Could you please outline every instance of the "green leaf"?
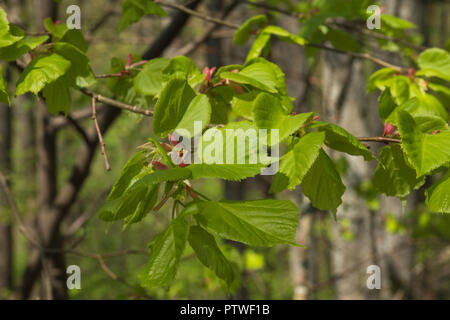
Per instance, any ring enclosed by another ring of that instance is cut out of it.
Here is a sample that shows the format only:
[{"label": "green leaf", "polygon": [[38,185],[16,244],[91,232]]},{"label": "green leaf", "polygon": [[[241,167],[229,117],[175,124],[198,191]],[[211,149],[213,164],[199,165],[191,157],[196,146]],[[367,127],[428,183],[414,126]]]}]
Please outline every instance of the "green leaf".
[{"label": "green leaf", "polygon": [[256,90],[252,90],[252,91],[237,95],[233,96],[231,103],[231,107],[234,112],[238,115],[244,118],[249,120],[253,120],[253,113],[254,101],[260,92]]},{"label": "green leaf", "polygon": [[378,101],[379,102],[378,109],[378,113],[380,118],[384,121],[389,117],[392,112],[393,112],[397,105],[394,100],[390,92],[390,88],[386,88],[382,93],[379,98]]},{"label": "green leaf", "polygon": [[352,155],[357,156],[363,156],[366,161],[369,161],[375,159],[373,155],[359,140],[349,133],[344,129],[336,125],[329,123],[319,121],[315,121],[308,127],[313,128],[326,133],[325,144],[329,147],[336,150]]},{"label": "green leaf", "polygon": [[262,28],[263,27],[268,24],[267,17],[264,15],[256,15],[258,16],[254,16],[246,21],[239,27],[234,36],[233,41],[234,43],[238,45],[242,45],[246,43],[250,38],[252,32]]},{"label": "green leaf", "polygon": [[270,46],[270,41],[271,35],[267,33],[263,32],[260,32],[256,37],[249,51],[247,56],[246,61],[250,61],[251,59],[259,57],[264,50],[269,44]]},{"label": "green leaf", "polygon": [[[298,130],[313,118],[314,113],[306,113],[293,116],[294,115],[286,115],[282,107],[279,99],[274,96],[267,93],[260,93],[254,101],[253,112],[253,117],[257,126],[264,129],[274,129],[279,130],[279,141],[282,141]],[[270,136],[270,130],[268,135]],[[270,137],[269,141],[271,141]]]},{"label": "green leaf", "polygon": [[321,210],[329,210],[336,214],[337,209],[342,202],[341,198],[346,189],[341,180],[340,176],[335,167],[332,161],[324,151],[320,150],[319,155],[313,165],[304,178],[301,184],[303,193],[309,198],[313,206]]},{"label": "green leaf", "polygon": [[295,44],[302,46],[306,45],[306,40],[303,38],[299,36],[295,35],[280,27],[276,26],[267,26],[260,32],[277,36],[280,40]]},{"label": "green leaf", "polygon": [[260,173],[261,169],[266,166],[262,164],[197,164],[193,163],[188,168],[192,173],[192,179],[209,178],[218,178],[231,181],[239,181],[246,178],[255,176]]},{"label": "green leaf", "polygon": [[130,25],[135,23],[139,21],[143,16],[152,14],[160,16],[166,16],[168,15],[166,11],[152,1],[146,0],[125,0],[122,4],[122,10],[123,12],[119,24],[118,30],[121,32]]},{"label": "green leaf", "polygon": [[434,212],[445,213],[450,213],[450,171],[446,171],[448,172],[438,180],[433,186],[426,190],[425,195],[426,193],[426,204],[429,209]]},{"label": "green leaf", "polygon": [[402,140],[402,146],[407,156],[408,161],[416,171],[417,178],[425,175],[442,166],[450,164],[450,132],[443,132],[433,135],[425,134],[421,132],[417,124],[411,116],[411,115],[404,111],[398,111],[398,126]]},{"label": "green leaf", "polygon": [[16,96],[21,95],[27,92],[31,92],[36,95],[47,85],[64,75],[70,67],[71,63],[56,53],[53,53],[49,55],[36,58],[28,65],[22,73],[17,83]]},{"label": "green leaf", "polygon": [[[203,94],[199,94],[191,101],[186,111],[180,121],[177,125],[174,131],[178,131],[179,133],[183,133],[182,136],[188,138],[194,137],[195,134],[201,134],[203,129],[210,123],[211,113],[211,106],[209,100],[207,96]],[[200,121],[202,125],[198,127],[201,128],[200,132],[195,132],[194,126],[196,121]]]},{"label": "green leaf", "polygon": [[70,108],[71,102],[71,98],[69,88],[65,82],[63,78],[60,78],[55,81],[47,85],[43,90],[43,95],[45,99],[48,111],[54,115],[58,115],[62,112],[67,115]]},{"label": "green leaf", "polygon": [[61,56],[66,59],[70,61],[71,65],[65,76],[67,80],[68,85],[73,86],[85,87],[93,83],[95,79],[88,57],[80,50],[73,45],[69,43],[58,42],[53,44],[52,47],[53,51]]},{"label": "green leaf", "polygon": [[414,190],[418,189],[426,182],[424,177],[417,179],[415,174],[415,170],[409,166],[406,162],[402,151],[400,145],[390,145],[382,148],[379,152],[379,161],[373,180],[374,185],[379,192],[390,196],[403,198],[410,194]]},{"label": "green leaf", "polygon": [[340,50],[347,51],[357,52],[361,50],[361,47],[358,41],[350,34],[344,31],[332,28],[328,28],[328,33],[327,31],[326,37],[333,45],[336,49]]},{"label": "green leaf", "polygon": [[107,199],[111,200],[115,199],[121,196],[130,185],[134,177],[137,176],[142,169],[145,165],[145,151],[140,151],[131,157],[126,163],[122,169],[119,177],[114,184],[110,193]]},{"label": "green leaf", "polygon": [[438,77],[447,81],[450,81],[450,53],[445,50],[437,48],[433,48],[423,51],[418,59],[418,63],[421,69],[415,74],[431,77]]},{"label": "green leaf", "polygon": [[71,44],[83,52],[86,53],[88,48],[88,44],[84,38],[84,37],[81,31],[77,29],[69,29],[69,30],[65,32],[63,36],[60,40],[60,42],[66,42]]},{"label": "green leaf", "polygon": [[169,81],[161,92],[160,97],[157,102],[154,109],[153,125],[153,129],[156,134],[161,137],[165,137],[177,127],[188,107],[191,101],[195,96],[195,92],[184,79],[173,79]]},{"label": "green leaf", "polygon": [[197,257],[202,263],[204,265],[210,269],[220,278],[224,280],[228,283],[232,283],[234,279],[234,276],[232,264],[228,261],[219,248],[214,237],[202,228],[198,226],[194,226],[190,228],[188,240],[190,245],[193,249]]},{"label": "green leaf", "polygon": [[49,17],[44,20],[44,26],[47,31],[53,36],[53,40],[60,40],[69,29],[68,28],[66,24],[62,23],[57,23],[53,22],[52,18]]},{"label": "green leaf", "polygon": [[163,72],[165,68],[169,65],[170,59],[166,58],[157,58],[151,60],[144,65],[143,68],[134,79],[134,86],[136,91],[144,95],[153,96],[158,96],[168,79]]},{"label": "green leaf", "polygon": [[394,76],[397,72],[398,71],[392,68],[384,68],[377,71],[369,78],[367,86],[367,90],[368,92],[372,92],[378,89],[382,91],[384,91],[386,87],[387,84],[390,84]]},{"label": "green leaf", "polygon": [[391,88],[391,92],[392,96],[397,104],[398,105],[400,105],[406,102],[410,97],[410,84],[411,82],[408,77],[402,76],[398,76],[393,79],[391,85],[390,83]]},{"label": "green leaf", "polygon": [[149,212],[154,208],[158,199],[158,192],[161,184],[155,184],[147,187],[146,191],[140,199],[136,207],[136,209],[132,214],[127,216],[124,221],[126,226],[141,221],[146,215]]},{"label": "green leaf", "polygon": [[184,216],[178,216],[165,231],[157,235],[149,244],[151,251],[150,259],[145,269],[139,276],[142,286],[149,287],[167,286],[171,284],[176,274],[181,256],[184,250],[187,240],[189,232],[189,225]]},{"label": "green leaf", "polygon": [[24,54],[34,49],[49,39],[50,38],[46,35],[38,37],[30,36],[26,36],[20,40],[11,45],[6,47],[0,48],[0,60],[10,61],[14,61],[20,57]]},{"label": "green leaf", "polygon": [[417,26],[409,21],[399,18],[398,17],[386,14],[382,14],[381,16],[381,20],[382,24],[385,24],[394,29],[400,29],[398,30],[418,28],[417,27]]},{"label": "green leaf", "polygon": [[291,201],[269,200],[257,200],[255,201],[239,201],[207,202],[201,206],[201,211],[194,216],[201,226],[214,235],[227,239],[237,241],[256,246],[271,246],[277,244],[295,244],[295,237],[299,214],[299,210]]},{"label": "green leaf", "polygon": [[25,32],[20,28],[17,26],[13,24],[9,24],[8,26],[4,27],[3,28],[0,32],[0,48],[10,46],[19,41],[25,36]]},{"label": "green leaf", "polygon": [[[301,183],[315,162],[325,140],[325,133],[319,132],[313,132],[315,133],[310,133],[304,136],[297,142],[293,148],[282,157],[279,169],[279,172],[289,178],[289,182],[287,188],[291,190]],[[275,186],[271,188],[271,192],[277,192],[282,190],[276,190]]]},{"label": "green leaf", "polygon": [[156,171],[150,174],[146,175],[142,178],[137,181],[136,184],[152,185],[164,182],[182,181],[190,178],[192,173],[188,168],[183,168],[175,167],[177,168],[172,168],[164,170]]},{"label": "green leaf", "polygon": [[3,72],[1,65],[0,66],[0,102],[6,103],[6,104],[10,105],[10,92],[6,80],[4,79],[2,74]]}]

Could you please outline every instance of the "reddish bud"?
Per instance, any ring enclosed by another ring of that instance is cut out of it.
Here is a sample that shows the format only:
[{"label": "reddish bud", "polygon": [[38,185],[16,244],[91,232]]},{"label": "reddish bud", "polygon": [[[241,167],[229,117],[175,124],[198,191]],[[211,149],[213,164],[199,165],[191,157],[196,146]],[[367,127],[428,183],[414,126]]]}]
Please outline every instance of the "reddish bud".
[{"label": "reddish bud", "polygon": [[238,69],[234,69],[230,72],[235,73],[237,74],[239,71]]},{"label": "reddish bud", "polygon": [[56,20],[55,22],[54,20],[54,25],[58,25],[62,22],[60,20]]},{"label": "reddish bud", "polygon": [[169,168],[164,164],[159,161],[153,161],[152,164],[157,170],[165,170]]},{"label": "reddish bud", "polygon": [[293,116],[297,115],[297,112],[293,111],[294,112],[291,112],[292,117]]},{"label": "reddish bud", "polygon": [[409,69],[408,70],[408,75],[409,79],[410,79],[412,80],[416,71],[415,69],[411,68]]},{"label": "reddish bud", "polygon": [[172,150],[172,146],[166,143],[161,143],[161,145],[164,149],[166,152],[170,152]]},{"label": "reddish bud", "polygon": [[182,168],[189,166],[191,164],[187,164],[183,162],[182,162],[178,165],[181,169]]},{"label": "reddish bud", "polygon": [[170,132],[168,135],[168,137],[169,141],[172,146],[176,146],[177,145],[179,141],[176,139],[175,138]]},{"label": "reddish bud", "polygon": [[319,119],[319,116],[317,115],[313,117],[312,121],[315,121]]},{"label": "reddish bud", "polygon": [[130,53],[127,58],[126,66],[125,67],[126,69],[130,67],[132,63],[132,53]]},{"label": "reddish bud", "polygon": [[207,82],[209,82],[211,79],[216,69],[216,67],[214,67],[210,68],[206,66],[203,70],[203,74],[205,74],[206,75],[205,80]]},{"label": "reddish bud", "polygon": [[431,135],[435,135],[440,133],[440,130],[436,130],[432,132]]},{"label": "reddish bud", "polygon": [[229,81],[228,84],[239,94],[243,94],[244,92],[243,88],[239,85],[233,82]]},{"label": "reddish bud", "polygon": [[384,126],[383,136],[391,136],[396,134],[397,132],[397,127],[387,122],[386,122]]}]

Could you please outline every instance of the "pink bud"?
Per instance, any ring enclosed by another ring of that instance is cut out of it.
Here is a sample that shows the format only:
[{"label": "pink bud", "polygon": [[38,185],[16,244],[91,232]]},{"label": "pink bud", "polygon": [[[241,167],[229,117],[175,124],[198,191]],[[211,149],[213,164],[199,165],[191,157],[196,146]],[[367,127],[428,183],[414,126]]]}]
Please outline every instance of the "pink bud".
[{"label": "pink bud", "polygon": [[183,162],[182,162],[178,165],[181,169],[182,168],[189,166],[191,164],[187,164]]},{"label": "pink bud", "polygon": [[440,133],[440,130],[436,130],[432,132],[431,135],[435,135]]},{"label": "pink bud", "polygon": [[238,69],[234,69],[230,72],[235,73],[237,74],[239,71]]},{"label": "pink bud", "polygon": [[165,170],[169,168],[164,164],[159,161],[153,161],[152,164],[157,170]]},{"label": "pink bud", "polygon": [[216,69],[216,67],[212,67],[210,70],[210,68],[206,66],[203,70],[203,74],[205,74],[206,75],[205,80],[207,82],[209,82],[211,80],[212,76]]},{"label": "pink bud", "polygon": [[312,121],[315,121],[319,119],[319,116],[317,115],[313,117]]},{"label": "pink bud", "polygon": [[396,133],[397,129],[397,127],[387,122],[386,122],[384,126],[383,136],[394,135]]},{"label": "pink bud", "polygon": [[168,137],[169,141],[172,146],[176,146],[178,144],[178,140],[176,139],[175,138],[170,132],[168,135]]},{"label": "pink bud", "polygon": [[132,60],[132,53],[130,53],[127,58],[126,67],[127,68],[131,66]]},{"label": "pink bud", "polygon": [[60,20],[56,20],[55,22],[54,20],[54,25],[58,25],[62,22]]},{"label": "pink bud", "polygon": [[170,144],[165,143],[161,143],[162,148],[163,147],[166,152],[170,152],[172,150],[172,146],[168,145]]},{"label": "pink bud", "polygon": [[408,70],[408,75],[409,79],[410,79],[412,80],[416,71],[415,69],[411,68],[409,69]]}]

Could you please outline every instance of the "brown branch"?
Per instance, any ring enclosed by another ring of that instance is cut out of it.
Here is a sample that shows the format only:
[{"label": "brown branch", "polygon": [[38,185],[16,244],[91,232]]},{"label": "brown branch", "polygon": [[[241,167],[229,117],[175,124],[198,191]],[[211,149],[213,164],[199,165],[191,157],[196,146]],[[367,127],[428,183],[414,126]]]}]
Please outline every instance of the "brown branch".
[{"label": "brown branch", "polygon": [[13,195],[9,187],[7,177],[0,171],[0,187],[2,188],[8,202],[10,206],[11,210],[18,225],[19,230],[29,242],[36,246],[36,247],[41,248],[41,246],[37,238],[26,226],[22,221],[18,207]]},{"label": "brown branch", "polygon": [[391,143],[396,143],[400,144],[402,140],[398,139],[383,137],[361,137],[356,139],[360,140],[358,141],[365,142],[372,142]]},{"label": "brown branch", "polygon": [[106,169],[108,171],[112,170],[111,169],[108,158],[106,152],[105,145],[100,128],[97,120],[96,109],[96,97],[94,94],[92,97],[92,119],[94,122],[98,137],[99,142],[101,147],[101,151],[104,158]]},{"label": "brown branch", "polygon": [[210,22],[220,25],[235,29],[239,28],[239,25],[232,23],[216,18],[207,15],[196,11],[179,4],[172,3],[164,0],[155,0],[154,2],[158,4],[163,6],[168,7],[179,10],[190,15],[204,20]]},{"label": "brown branch", "polygon": [[80,91],[86,95],[91,97],[95,97],[97,101],[108,104],[110,106],[126,110],[134,113],[141,114],[147,116],[153,116],[153,111],[148,109],[146,109],[120,102],[116,100],[102,96],[102,95],[95,93],[85,88],[81,88]]},{"label": "brown branch", "polygon": [[[210,39],[213,34],[214,31],[220,27],[220,24],[215,23],[217,24],[212,25],[209,27],[207,29],[203,34],[179,50],[177,52],[174,56],[178,56],[183,55],[185,56],[191,53],[196,50],[199,46],[209,39]],[[235,0],[226,8],[220,17],[222,20],[226,18],[239,3],[239,1]]]},{"label": "brown branch", "polygon": [[[400,72],[407,70],[402,67],[394,65],[379,58],[373,56],[368,53],[363,53],[353,52],[341,50],[335,48],[320,44],[310,43],[306,43],[305,46],[308,47],[312,47],[322,49],[341,54],[343,54],[371,61],[381,66],[385,67],[392,68]],[[181,5],[168,2],[164,0],[157,0],[155,2],[168,7],[174,8],[206,21],[214,23],[217,25],[222,25],[234,29],[238,29],[239,25],[220,19],[214,18],[201,13],[195,11]]]}]

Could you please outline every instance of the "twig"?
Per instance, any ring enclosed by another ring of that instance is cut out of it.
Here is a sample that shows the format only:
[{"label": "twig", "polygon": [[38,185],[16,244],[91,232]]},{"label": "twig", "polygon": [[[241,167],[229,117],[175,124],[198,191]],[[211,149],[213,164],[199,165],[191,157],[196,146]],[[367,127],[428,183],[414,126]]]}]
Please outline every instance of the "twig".
[{"label": "twig", "polygon": [[401,143],[401,141],[402,140],[398,139],[383,137],[359,137],[361,138],[356,138],[360,141],[365,142],[374,142],[391,143]]},{"label": "twig", "polygon": [[3,190],[5,194],[18,226],[19,231],[23,234],[28,241],[37,247],[42,248],[39,242],[32,233],[25,225],[22,220],[20,216],[19,210],[16,202],[8,185],[7,177],[0,171],[0,185]]},{"label": "twig", "polygon": [[95,95],[93,95],[92,98],[92,119],[94,122],[98,137],[101,148],[101,151],[104,158],[106,169],[108,171],[112,170],[111,169],[108,158],[106,152],[105,145],[100,128],[97,120],[96,111],[96,99],[97,99]]},{"label": "twig", "polygon": [[168,200],[173,194],[176,190],[175,186],[174,188],[171,189],[159,203],[160,204],[157,204],[153,210],[156,212],[160,210]]},{"label": "twig", "polygon": [[91,97],[95,97],[97,101],[108,104],[110,106],[126,110],[134,113],[141,114],[147,116],[153,116],[153,111],[148,109],[146,109],[120,102],[116,100],[102,96],[102,95],[95,93],[85,88],[81,88],[80,91],[86,95]]},{"label": "twig", "polygon": [[[203,34],[185,46],[178,50],[174,56],[178,56],[183,55],[185,56],[191,53],[197,49],[200,45],[209,39],[210,39],[213,33],[220,25],[221,24],[215,24],[211,26],[203,33]],[[238,0],[235,0],[226,8],[220,18],[220,19],[224,19],[229,15],[239,2]]]},{"label": "twig", "polygon": [[182,5],[173,3],[163,0],[155,0],[154,2],[163,6],[173,8],[181,11],[193,16],[204,20],[210,22],[226,26],[230,28],[234,28],[235,29],[239,28],[239,25],[215,18],[207,15],[188,8]]},{"label": "twig", "polygon": [[[405,68],[391,64],[379,58],[373,56],[367,53],[360,53],[340,50],[335,48],[326,46],[321,44],[310,43],[306,43],[305,46],[318,48],[330,51],[341,54],[345,54],[351,56],[371,61],[381,66],[385,67],[392,68],[400,72],[407,70]],[[157,0],[155,2],[168,7],[174,8],[206,21],[225,26],[230,27],[228,28],[238,29],[239,25],[220,19],[214,18],[201,13],[195,11],[181,5],[168,2],[164,0]]]}]

